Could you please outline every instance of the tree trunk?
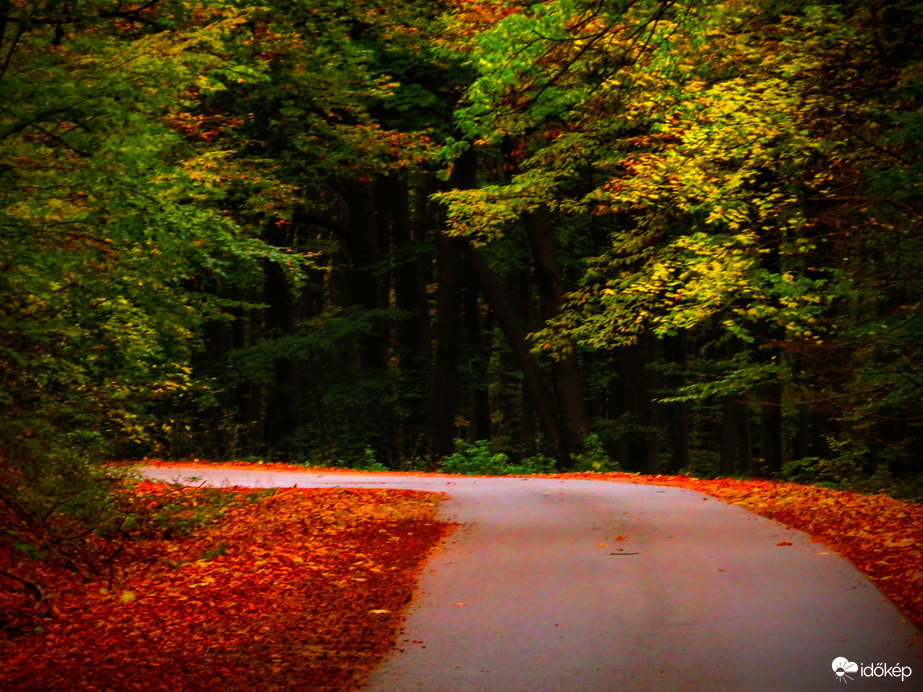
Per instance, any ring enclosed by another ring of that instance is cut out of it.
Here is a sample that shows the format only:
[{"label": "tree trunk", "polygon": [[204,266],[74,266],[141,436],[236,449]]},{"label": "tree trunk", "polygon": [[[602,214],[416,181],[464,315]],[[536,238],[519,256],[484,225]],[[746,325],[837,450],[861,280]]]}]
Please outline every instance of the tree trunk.
[{"label": "tree trunk", "polygon": [[[684,402],[663,404],[664,416],[667,421],[670,446],[671,450],[671,472],[689,468],[690,460],[690,408],[688,403]],[[675,393],[685,382],[683,373],[686,361],[686,337],[681,334],[663,339],[663,347],[662,351],[667,361],[677,367],[672,368],[674,374],[667,376],[665,385],[671,393]]]},{"label": "tree trunk", "polygon": [[523,374],[525,385],[532,400],[543,431],[560,464],[565,467],[569,460],[563,453],[563,439],[559,425],[560,420],[554,396],[544,380],[538,364],[530,352],[525,328],[490,267],[477,250],[471,244],[467,244],[466,255],[486,301],[490,305],[500,327],[507,338],[517,365]]},{"label": "tree trunk", "polygon": [[491,438],[490,414],[488,390],[488,370],[490,350],[485,338],[480,311],[479,297],[476,286],[469,282],[464,289],[465,316],[468,351],[468,358],[471,380],[471,435],[474,440],[485,440]]},{"label": "tree trunk", "polygon": [[[404,412],[399,427],[397,446],[399,458],[414,457],[420,452],[426,436],[427,376],[429,365],[429,310],[426,291],[426,277],[423,260],[411,231],[409,201],[409,193],[406,181],[394,176],[381,182],[390,199],[391,231],[395,261],[394,278],[394,305],[406,315],[395,324],[395,344],[400,380],[398,395]],[[425,215],[425,210],[418,210],[416,220],[421,221]]]},{"label": "tree trunk", "polygon": [[[382,256],[381,249],[387,242],[385,230],[376,220],[374,183],[351,180],[341,180],[337,186],[348,211],[342,234],[350,262],[349,282],[352,303],[368,310],[377,310],[387,306],[387,290],[383,287],[377,274]],[[388,348],[387,325],[381,325],[362,338],[360,342],[360,363],[363,371],[384,371],[387,366]]]},{"label": "tree trunk", "polygon": [[722,474],[729,476],[734,475],[737,460],[738,438],[740,427],[738,423],[740,403],[736,397],[730,396],[724,399],[722,410],[720,437],[720,464]]},{"label": "tree trunk", "polygon": [[[759,475],[773,474],[781,471],[783,460],[783,434],[782,430],[783,412],[782,408],[783,392],[782,382],[774,380],[765,383],[761,389],[760,404],[761,437]],[[760,239],[763,247],[760,257],[760,264],[765,270],[777,274],[783,273],[781,252],[782,230],[767,225],[762,231]],[[784,328],[777,324],[769,322],[763,326],[760,342],[765,345],[760,348],[757,357],[763,363],[769,365],[776,363],[782,358],[781,350],[778,345],[785,339]]]},{"label": "tree trunk", "polygon": [[437,271],[436,277],[437,285],[435,327],[436,346],[433,377],[432,412],[430,427],[430,453],[433,464],[438,459],[452,453],[459,388],[460,339],[459,318],[462,302],[462,263],[466,242],[462,239],[439,235],[436,239]]},{"label": "tree trunk", "polygon": [[[650,401],[646,378],[646,361],[643,347],[640,343],[622,347],[621,374],[621,381],[623,404],[623,410],[627,413],[628,423],[644,428],[648,425]],[[629,433],[625,441],[625,461],[629,467],[646,472],[650,464],[649,440],[646,429]]]},{"label": "tree trunk", "polygon": [[[283,356],[273,360],[273,378],[268,388],[264,424],[264,441],[271,451],[278,451],[286,446],[288,440],[299,424],[298,400],[296,388],[297,366],[292,358]],[[276,338],[293,333],[295,323],[292,292],[284,270],[278,263],[266,261],[264,265],[264,281],[263,300],[267,306],[264,313],[266,335],[270,338]],[[288,226],[273,226],[266,233],[266,241],[277,247],[287,247],[292,243]],[[290,448],[282,453],[291,452]]]},{"label": "tree trunk", "polygon": [[[458,406],[460,383],[460,319],[462,304],[463,277],[466,240],[439,233],[435,238],[436,252],[435,358],[433,366],[433,383],[431,395],[430,438],[430,453],[431,463],[434,467],[437,460],[449,454],[454,450],[455,418]],[[455,164],[449,185],[456,189],[470,189],[476,185],[476,169],[477,161],[473,150],[468,150],[460,155]]]},{"label": "tree trunk", "polygon": [[[557,255],[558,249],[548,210],[542,206],[524,215],[524,222],[530,241],[536,277],[542,309],[542,319],[546,322],[558,316],[564,301],[564,287],[562,271]],[[552,376],[559,414],[561,418],[562,440],[561,458],[567,459],[581,451],[588,429],[580,366],[575,351],[571,350],[552,363]]]},{"label": "tree trunk", "polygon": [[767,475],[777,473],[781,470],[783,463],[782,398],[782,384],[774,382],[764,384],[762,392],[761,413],[761,464],[758,470],[760,475]]}]

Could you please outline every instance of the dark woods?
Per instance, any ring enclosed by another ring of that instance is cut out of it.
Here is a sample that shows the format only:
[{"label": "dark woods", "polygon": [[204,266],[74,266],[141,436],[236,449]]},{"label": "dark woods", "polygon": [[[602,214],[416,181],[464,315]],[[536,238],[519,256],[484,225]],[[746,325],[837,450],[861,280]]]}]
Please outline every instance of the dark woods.
[{"label": "dark woods", "polygon": [[65,475],[112,456],[266,460],[390,469],[437,469],[445,458],[485,448],[523,470],[569,469],[768,476],[834,483],[911,479],[921,474],[923,365],[920,117],[923,20],[910,3],[732,2],[407,2],[389,4],[322,0],[261,6],[228,3],[193,9],[164,0],[143,5],[0,2],[0,201],[0,274],[2,462],[10,478],[38,477],[53,466]]}]

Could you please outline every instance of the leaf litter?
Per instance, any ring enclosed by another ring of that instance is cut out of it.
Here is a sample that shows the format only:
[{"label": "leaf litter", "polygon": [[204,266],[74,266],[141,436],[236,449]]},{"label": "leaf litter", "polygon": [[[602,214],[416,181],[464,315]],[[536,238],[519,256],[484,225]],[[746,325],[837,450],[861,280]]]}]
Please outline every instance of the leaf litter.
[{"label": "leaf litter", "polygon": [[[41,583],[47,598],[36,604],[13,580],[0,581],[0,690],[251,690],[256,689],[353,690],[394,645],[422,563],[454,526],[434,519],[441,494],[406,490],[358,489],[283,489],[262,493],[232,488],[219,491],[227,495],[222,515],[185,538],[163,538],[128,541],[109,573],[85,580],[51,560],[28,561],[0,552],[0,562],[11,573],[28,573],[30,582]],[[144,481],[137,486],[138,503],[156,502],[157,496],[177,489]],[[203,489],[181,489],[190,504],[202,502]]]},{"label": "leaf litter", "polygon": [[[0,686],[4,689],[234,690],[253,689],[354,690],[393,646],[424,560],[455,525],[434,520],[439,494],[405,490],[295,489],[257,492],[225,488],[233,500],[220,520],[187,538],[141,541],[120,553],[117,576],[84,581],[49,561],[30,562],[31,575],[43,582],[49,599],[29,605],[26,590],[0,579]],[[663,485],[697,490],[803,531],[853,563],[918,626],[923,627],[923,506],[891,498],[776,481],[716,479],[612,473],[551,474],[555,477]],[[166,484],[139,483],[139,501],[166,491]],[[13,556],[0,553],[0,565],[14,564]],[[192,499],[202,489],[184,489]]]}]

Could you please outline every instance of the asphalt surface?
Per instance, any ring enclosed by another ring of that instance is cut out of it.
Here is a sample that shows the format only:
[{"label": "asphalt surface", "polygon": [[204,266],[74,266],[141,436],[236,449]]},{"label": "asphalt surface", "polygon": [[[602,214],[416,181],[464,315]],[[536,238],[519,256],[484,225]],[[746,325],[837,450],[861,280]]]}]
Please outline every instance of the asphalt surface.
[{"label": "asphalt surface", "polygon": [[[855,690],[923,690],[923,635],[866,578],[842,558],[804,534],[705,495],[683,489],[599,481],[348,474],[317,474],[221,469],[147,467],[140,471],[154,479],[252,487],[356,487],[403,488],[449,492],[440,517],[464,524],[427,563],[397,648],[368,680],[372,692],[457,692],[761,691],[807,691],[836,689],[840,682]],[[831,663],[842,656],[858,666],[838,676]]]}]

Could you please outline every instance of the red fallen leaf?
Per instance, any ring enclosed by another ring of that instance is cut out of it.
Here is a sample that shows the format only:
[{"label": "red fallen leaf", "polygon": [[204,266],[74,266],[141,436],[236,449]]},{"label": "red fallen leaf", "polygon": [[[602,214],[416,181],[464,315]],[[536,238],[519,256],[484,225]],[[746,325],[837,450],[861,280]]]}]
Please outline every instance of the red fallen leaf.
[{"label": "red fallen leaf", "polygon": [[777,543],[777,546],[791,546],[792,544],[791,542],[785,541],[781,541]]},{"label": "red fallen leaf", "polygon": [[[145,670],[144,690],[196,689],[203,680],[221,679],[224,689],[352,689],[392,646],[422,561],[452,526],[433,519],[438,495],[413,491],[355,490],[284,490],[268,493],[232,489],[220,492],[230,497],[221,519],[183,540],[149,540],[126,543],[113,566],[114,583],[108,584],[109,575],[86,582],[45,560],[29,573],[41,579],[60,616],[36,618],[8,599],[0,587],[0,609],[15,605],[26,616],[20,637],[5,628],[0,634],[0,689],[71,689],[75,679],[90,689],[135,689],[137,670]],[[151,502],[158,508],[166,496],[176,499],[170,487],[146,483],[136,489],[139,507]],[[178,500],[204,505],[208,495],[194,488],[180,492]]]},{"label": "red fallen leaf", "polygon": [[[725,479],[704,480],[680,476],[647,476],[624,473],[574,473],[545,476],[563,480],[570,478],[682,487],[707,493],[724,501],[742,506],[753,512],[779,521],[804,532],[848,559],[874,582],[912,620],[923,628],[923,571],[918,566],[923,563],[923,507],[880,495],[869,495],[773,481]],[[265,464],[255,468],[280,468],[292,471],[319,471],[290,465]],[[340,469],[324,469],[325,473],[356,472]],[[170,466],[165,462],[145,460],[146,464]],[[436,474],[451,479],[450,474]],[[411,475],[433,475],[420,472]],[[231,466],[247,466],[240,462]]]}]

